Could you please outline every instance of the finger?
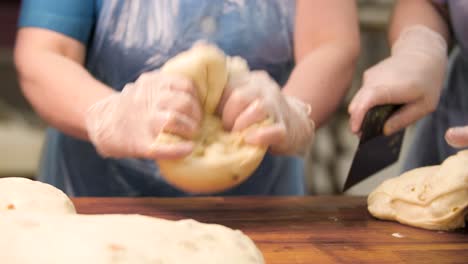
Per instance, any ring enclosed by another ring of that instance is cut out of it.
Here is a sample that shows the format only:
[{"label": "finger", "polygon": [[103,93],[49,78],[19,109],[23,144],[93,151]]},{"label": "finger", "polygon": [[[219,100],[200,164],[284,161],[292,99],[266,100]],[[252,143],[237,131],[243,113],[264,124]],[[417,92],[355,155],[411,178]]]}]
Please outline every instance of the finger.
[{"label": "finger", "polygon": [[245,142],[250,144],[264,146],[278,145],[282,145],[286,140],[286,131],[285,127],[279,124],[274,124],[274,125],[263,127],[253,130],[246,134],[245,138]]},{"label": "finger", "polygon": [[228,130],[228,131],[232,130],[236,120],[241,113],[256,99],[246,95],[238,90],[234,90],[226,101],[223,111],[222,116],[223,125],[224,129]]},{"label": "finger", "polygon": [[445,135],[445,138],[448,144],[455,148],[460,148],[467,147],[468,145],[468,126],[464,126],[462,127],[453,127],[448,129]]},{"label": "finger", "polygon": [[353,113],[355,111],[356,105],[360,104],[359,103],[363,88],[360,88],[353,97],[349,105],[348,104],[348,109],[347,109],[349,114]]},{"label": "finger", "polygon": [[132,148],[125,148],[122,157],[146,158],[151,159],[170,159],[181,158],[189,154],[193,151],[194,147],[194,143],[191,141],[184,141],[169,143],[159,143],[156,136],[149,133],[144,133],[136,137],[131,137],[135,144],[131,144]]},{"label": "finger", "polygon": [[155,126],[153,130],[153,135],[157,135],[162,131],[168,133],[174,134],[180,136],[184,138],[192,138],[196,133],[198,129],[198,123],[194,120],[187,116],[180,114],[176,112],[164,111],[165,112],[160,112],[155,115],[153,122]]},{"label": "finger", "polygon": [[377,86],[379,85],[378,80],[379,79],[375,77],[375,72],[378,71],[378,66],[380,63],[371,68],[366,70],[363,75],[363,81],[361,86],[353,98],[349,106],[348,107],[348,113],[352,113],[356,111],[356,107],[361,104],[363,97],[367,91],[368,89],[372,89]]},{"label": "finger", "polygon": [[359,132],[364,118],[369,109],[378,104],[379,100],[378,99],[378,94],[376,92],[374,87],[370,87],[365,85],[359,90],[353,99],[348,111],[350,115],[350,127],[352,132],[355,133]]},{"label": "finger", "polygon": [[200,122],[202,117],[202,112],[200,104],[198,100],[196,100],[191,96],[185,93],[168,91],[162,91],[158,98],[157,104],[158,110],[173,111],[178,113],[189,117],[193,119],[197,122]]},{"label": "finger", "polygon": [[154,90],[157,90],[158,94],[162,90],[167,90],[183,92],[188,94],[195,98],[198,98],[197,90],[193,81],[186,77],[181,75],[173,74],[162,73],[159,71],[154,71],[152,72],[144,73],[140,76],[136,82],[139,85],[143,88]]},{"label": "finger", "polygon": [[412,103],[405,105],[395,113],[388,119],[384,126],[384,135],[390,135],[410,125],[425,115],[423,108],[420,103]]},{"label": "finger", "polygon": [[233,91],[232,86],[228,85],[224,88],[224,89],[221,97],[216,110],[216,114],[220,116],[222,116],[225,105],[227,101],[231,95],[232,91]]},{"label": "finger", "polygon": [[[352,133],[357,134],[360,132],[361,127],[363,119],[365,114],[363,114],[369,110],[367,108],[363,108],[358,110],[357,111],[355,106],[354,109],[353,107],[354,110],[348,110],[350,116],[349,117],[349,127]],[[353,99],[353,101],[355,104],[356,105],[357,100]]]},{"label": "finger", "polygon": [[188,141],[187,142],[183,142],[172,144],[152,144],[145,156],[146,158],[151,159],[175,159],[182,158],[188,155],[192,152],[194,148],[194,144]]},{"label": "finger", "polygon": [[188,94],[194,98],[198,101],[199,101],[197,89],[195,85],[190,79],[184,78],[177,76],[173,76],[175,77],[171,77],[169,84],[169,90],[174,91],[183,92]]},{"label": "finger", "polygon": [[240,74],[231,72],[229,77],[228,82],[223,90],[223,92],[218,105],[216,112],[218,115],[222,116],[223,111],[227,102],[234,90],[239,90],[245,88],[248,84],[250,80],[250,72],[242,73]]},{"label": "finger", "polygon": [[237,118],[233,126],[232,131],[239,131],[244,129],[255,123],[260,122],[264,120],[268,117],[268,113],[265,109],[264,105],[261,101],[257,100],[256,100],[246,108],[245,111],[241,112],[239,116]]}]

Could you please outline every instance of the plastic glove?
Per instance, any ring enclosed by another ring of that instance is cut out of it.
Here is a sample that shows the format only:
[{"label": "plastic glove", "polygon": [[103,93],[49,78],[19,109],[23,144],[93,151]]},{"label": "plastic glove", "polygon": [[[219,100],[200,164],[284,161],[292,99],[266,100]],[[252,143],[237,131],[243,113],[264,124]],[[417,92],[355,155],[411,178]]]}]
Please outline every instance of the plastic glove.
[{"label": "plastic glove", "polygon": [[463,148],[468,147],[468,126],[462,126],[460,127],[453,127],[447,130],[446,135],[445,133],[445,138],[448,144],[455,148]]},{"label": "plastic glove", "polygon": [[153,145],[156,138],[161,131],[169,132],[190,139],[198,129],[202,114],[195,87],[189,80],[178,76],[171,76],[154,71],[141,75],[135,83],[127,84],[121,93],[116,93],[96,103],[87,111],[86,118],[87,131],[90,139],[102,156],[119,158],[123,157],[146,158],[152,159],[161,158],[178,158],[189,154],[193,148],[193,144],[188,141],[181,143],[157,147]]},{"label": "plastic glove", "polygon": [[225,89],[218,108],[218,112],[222,114],[223,125],[226,130],[239,131],[244,129],[257,122],[260,122],[269,117],[273,119],[274,123],[270,125],[249,131],[245,137],[245,141],[250,144],[269,146],[272,152],[278,154],[303,154],[311,144],[314,134],[314,123],[309,117],[311,110],[309,105],[293,97],[287,96],[282,94],[278,85],[264,71],[254,71],[235,80],[231,80]]},{"label": "plastic glove", "polygon": [[353,99],[348,109],[351,116],[350,121],[351,130],[355,133],[359,132],[364,116],[372,106],[386,104],[405,104],[399,111],[389,118],[384,127],[384,133],[389,135],[411,124],[430,112],[434,111],[438,104],[447,65],[447,44],[442,36],[428,28],[419,25],[405,29],[392,47],[391,56],[368,70],[364,74],[363,85]]}]

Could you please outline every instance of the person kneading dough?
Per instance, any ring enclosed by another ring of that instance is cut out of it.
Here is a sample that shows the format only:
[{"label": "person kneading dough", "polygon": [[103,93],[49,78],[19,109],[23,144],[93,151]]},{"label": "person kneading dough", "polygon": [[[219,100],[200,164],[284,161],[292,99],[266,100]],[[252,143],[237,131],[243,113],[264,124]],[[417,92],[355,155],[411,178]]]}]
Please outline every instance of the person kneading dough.
[{"label": "person kneading dough", "polygon": [[[268,148],[273,152],[293,156],[303,154],[312,142],[315,127],[314,122],[310,117],[311,106],[292,96],[283,95],[277,84],[264,71],[250,71],[246,61],[239,56],[229,57],[215,45],[204,42],[196,42],[191,48],[176,55],[166,62],[160,69],[142,74],[134,83],[128,83],[121,93],[117,93],[95,104],[89,109],[87,123],[90,138],[101,155],[107,157],[125,157],[130,151],[132,156],[144,156],[155,161],[161,176],[172,186],[189,194],[215,194],[231,190],[246,181],[260,165]],[[125,133],[127,127],[131,127],[135,134],[129,135]],[[131,144],[115,146],[116,141],[126,142]],[[167,109],[171,103],[177,111],[172,112]],[[143,115],[127,114],[130,109]],[[185,114],[191,112],[193,119]]]},{"label": "person kneading dough", "polygon": [[450,230],[465,227],[468,214],[468,150],[458,152],[456,155],[449,156],[441,165],[423,167],[411,170],[398,177],[390,179],[385,181],[373,191],[368,197],[368,209],[371,214],[380,219],[397,221],[401,223],[417,227],[434,230]]},{"label": "person kneading dough", "polygon": [[[24,0],[19,17],[14,57],[20,85],[25,97],[49,127],[37,179],[49,183],[75,197],[87,196],[138,197],[142,196],[175,197],[191,196],[195,193],[222,196],[273,195],[306,195],[303,153],[309,152],[316,128],[328,122],[336,111],[349,86],[359,53],[359,34],[356,5],[353,1],[286,1],[282,0],[260,1],[177,1],[152,1],[140,0],[90,1]],[[219,51],[197,47],[195,53],[190,50],[199,40],[217,47]],[[237,62],[247,77],[237,78],[235,72]],[[261,123],[269,118],[274,122],[268,125]]]}]

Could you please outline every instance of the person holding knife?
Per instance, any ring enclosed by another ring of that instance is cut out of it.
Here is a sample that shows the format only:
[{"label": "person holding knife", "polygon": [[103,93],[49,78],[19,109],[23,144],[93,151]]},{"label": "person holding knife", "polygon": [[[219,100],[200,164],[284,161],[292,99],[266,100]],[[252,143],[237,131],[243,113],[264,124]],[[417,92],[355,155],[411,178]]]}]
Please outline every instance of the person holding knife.
[{"label": "person holding knife", "polygon": [[[368,110],[376,105],[393,104],[404,105],[388,119],[384,127],[384,133],[391,134],[419,121],[415,128],[414,141],[410,147],[408,157],[403,166],[404,170],[430,165],[439,164],[447,157],[468,146],[468,2],[461,0],[448,1],[438,0],[401,0],[396,2],[389,27],[389,40],[391,48],[391,55],[366,71],[363,77],[363,84],[349,105],[351,131],[359,133],[363,118]],[[450,61],[447,57],[450,46],[454,47]]]}]

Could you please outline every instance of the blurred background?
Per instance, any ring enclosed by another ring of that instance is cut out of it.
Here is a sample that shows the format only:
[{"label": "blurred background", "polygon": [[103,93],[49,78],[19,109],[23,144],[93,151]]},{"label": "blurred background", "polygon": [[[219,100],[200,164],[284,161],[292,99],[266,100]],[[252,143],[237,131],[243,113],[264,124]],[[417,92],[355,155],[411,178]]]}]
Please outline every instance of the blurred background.
[{"label": "blurred background", "polygon": [[[358,138],[351,134],[348,127],[348,117],[346,109],[351,97],[360,86],[362,73],[366,69],[388,55],[388,47],[386,43],[386,26],[391,10],[392,0],[362,0],[358,2],[359,8],[359,16],[361,28],[361,39],[362,51],[358,64],[358,68],[350,90],[339,111],[327,126],[320,129],[317,133],[315,143],[306,159],[307,181],[307,187],[309,194],[331,194],[340,193],[349,169],[353,155],[358,143]],[[44,138],[45,125],[35,114],[20,92],[13,64],[12,50],[14,42],[17,18],[20,0],[0,0],[0,7],[0,169],[0,177],[15,176],[34,178],[37,170]],[[351,189],[348,194],[366,195],[384,179],[398,175],[399,171],[399,164],[395,164]],[[404,158],[407,142],[411,140],[408,130],[401,157]]]}]

